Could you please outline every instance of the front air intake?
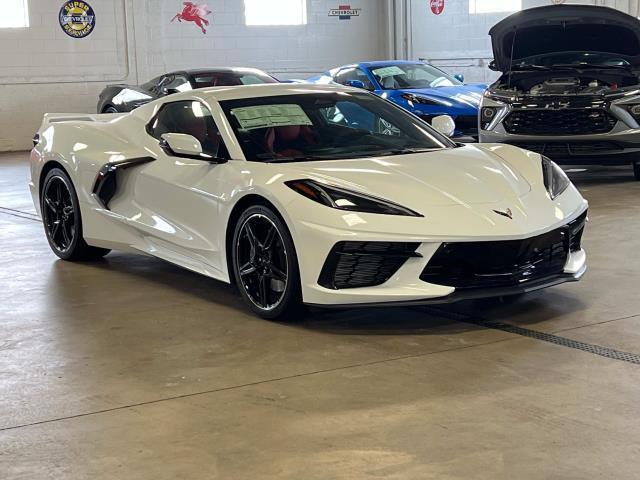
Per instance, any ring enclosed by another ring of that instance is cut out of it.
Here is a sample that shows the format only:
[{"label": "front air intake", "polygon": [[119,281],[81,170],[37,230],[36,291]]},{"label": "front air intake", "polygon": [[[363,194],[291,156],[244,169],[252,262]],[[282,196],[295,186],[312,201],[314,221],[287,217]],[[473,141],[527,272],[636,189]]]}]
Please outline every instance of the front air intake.
[{"label": "front air intake", "polygon": [[342,289],[377,286],[387,282],[404,264],[410,257],[420,257],[416,250],[420,244],[405,242],[339,242],[332,249],[326,260],[318,282],[323,287],[333,289]]}]

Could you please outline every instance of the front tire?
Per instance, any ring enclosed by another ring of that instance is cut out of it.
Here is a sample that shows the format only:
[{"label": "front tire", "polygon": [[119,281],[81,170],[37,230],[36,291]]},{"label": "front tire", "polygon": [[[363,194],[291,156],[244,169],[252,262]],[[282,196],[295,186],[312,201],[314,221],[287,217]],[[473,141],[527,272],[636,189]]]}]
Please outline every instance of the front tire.
[{"label": "front tire", "polygon": [[46,175],[40,195],[42,218],[47,239],[52,250],[59,258],[70,261],[89,260],[94,260],[104,257],[110,250],[89,246],[83,238],[82,221],[78,199],[72,182],[68,175],[62,169],[54,168]]},{"label": "front tire", "polygon": [[640,162],[635,162],[633,165],[634,176],[636,180],[640,181]]},{"label": "front tire", "polygon": [[232,269],[236,284],[243,299],[254,313],[263,318],[290,321],[296,321],[302,312],[300,278],[296,252],[291,236],[285,224],[270,208],[260,205],[250,207],[242,213],[235,227],[232,243]]}]

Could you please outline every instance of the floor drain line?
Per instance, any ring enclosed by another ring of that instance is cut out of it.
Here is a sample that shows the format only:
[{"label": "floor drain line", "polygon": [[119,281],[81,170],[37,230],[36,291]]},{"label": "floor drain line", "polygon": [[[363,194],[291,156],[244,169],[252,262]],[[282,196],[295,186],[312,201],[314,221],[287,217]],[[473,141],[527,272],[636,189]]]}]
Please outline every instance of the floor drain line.
[{"label": "floor drain line", "polygon": [[570,339],[552,334],[524,328],[509,324],[481,319],[454,312],[443,311],[438,309],[429,309],[438,315],[448,317],[455,320],[483,327],[502,331],[538,340],[557,345],[586,352],[603,357],[635,364],[640,366],[640,355],[597,345]]},{"label": "floor drain line", "polygon": [[2,213],[20,218],[40,222],[40,217],[34,214],[4,207],[0,207],[0,213]]}]

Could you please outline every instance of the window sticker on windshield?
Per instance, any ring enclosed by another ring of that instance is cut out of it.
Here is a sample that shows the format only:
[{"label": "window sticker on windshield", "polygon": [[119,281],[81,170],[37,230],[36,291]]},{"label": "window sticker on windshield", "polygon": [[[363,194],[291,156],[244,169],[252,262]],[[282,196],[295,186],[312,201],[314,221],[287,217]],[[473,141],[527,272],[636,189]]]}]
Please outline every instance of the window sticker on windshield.
[{"label": "window sticker on windshield", "polygon": [[250,130],[262,128],[286,126],[299,125],[313,125],[311,121],[302,108],[296,104],[278,104],[276,105],[266,105],[237,108],[231,110],[231,114],[235,116],[243,130]]},{"label": "window sticker on windshield", "polygon": [[384,78],[397,75],[403,75],[406,73],[402,69],[397,66],[390,66],[372,70],[375,75],[381,78]]}]

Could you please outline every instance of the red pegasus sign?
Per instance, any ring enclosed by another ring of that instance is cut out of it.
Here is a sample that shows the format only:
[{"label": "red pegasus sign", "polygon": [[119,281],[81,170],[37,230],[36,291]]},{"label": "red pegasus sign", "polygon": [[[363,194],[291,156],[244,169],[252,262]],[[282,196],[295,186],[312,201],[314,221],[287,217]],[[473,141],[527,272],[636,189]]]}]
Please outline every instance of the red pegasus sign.
[{"label": "red pegasus sign", "polygon": [[430,6],[433,13],[433,14],[438,15],[442,14],[444,10],[444,5],[445,1],[443,0],[430,0]]},{"label": "red pegasus sign", "polygon": [[184,2],[184,9],[174,17],[171,22],[175,21],[176,19],[180,22],[184,21],[189,22],[194,22],[197,26],[201,28],[203,34],[206,34],[205,26],[209,26],[209,22],[205,17],[212,13],[206,4],[195,4],[192,2]]}]

